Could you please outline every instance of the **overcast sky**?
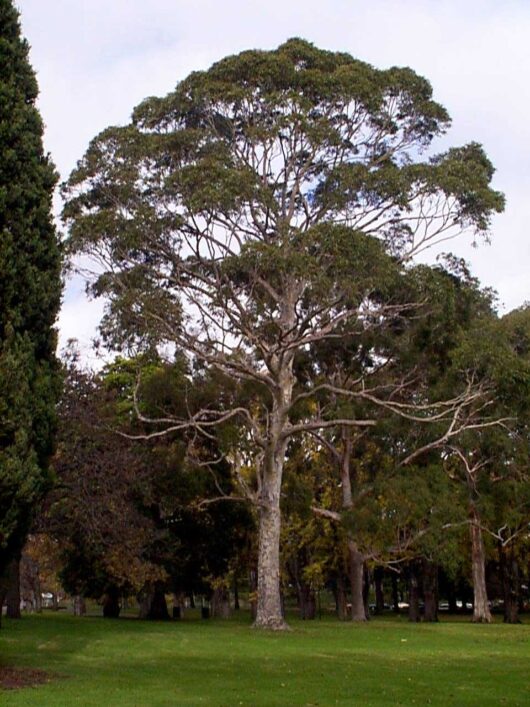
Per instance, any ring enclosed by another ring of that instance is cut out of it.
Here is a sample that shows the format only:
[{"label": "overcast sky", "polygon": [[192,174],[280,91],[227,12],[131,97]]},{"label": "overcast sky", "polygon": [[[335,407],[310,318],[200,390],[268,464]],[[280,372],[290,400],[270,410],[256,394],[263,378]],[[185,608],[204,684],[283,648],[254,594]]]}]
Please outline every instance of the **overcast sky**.
[{"label": "overcast sky", "polygon": [[[447,107],[454,124],[442,147],[480,141],[496,167],[494,186],[507,194],[507,211],[494,219],[491,245],[473,249],[468,244],[453,242],[452,249],[469,260],[477,277],[497,290],[505,312],[530,299],[530,240],[527,229],[530,195],[530,0],[266,0],[262,2],[225,0],[15,0],[21,12],[23,30],[31,46],[31,60],[39,79],[41,94],[39,105],[46,125],[45,143],[64,179],[84,152],[90,139],[108,125],[126,123],[134,106],[148,95],[164,95],[192,70],[206,68],[221,57],[249,48],[274,48],[291,36],[300,36],[325,49],[345,51],[382,69],[394,65],[409,66],[432,81],[435,98]],[[76,336],[85,348],[93,335],[101,307],[87,304],[79,282],[68,286],[60,319],[61,340]]]}]

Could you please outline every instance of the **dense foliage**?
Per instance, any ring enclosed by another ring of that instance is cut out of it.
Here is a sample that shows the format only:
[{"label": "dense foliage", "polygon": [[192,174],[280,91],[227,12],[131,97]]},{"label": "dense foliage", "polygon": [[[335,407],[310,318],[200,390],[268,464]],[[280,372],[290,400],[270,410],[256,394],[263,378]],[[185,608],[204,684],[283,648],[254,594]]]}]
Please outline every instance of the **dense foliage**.
[{"label": "dense foliage", "polygon": [[18,14],[11,0],[0,0],[0,379],[2,383],[0,387],[0,575],[4,572],[9,561],[20,552],[37,502],[50,483],[49,460],[52,452],[59,369],[55,356],[56,334],[53,328],[60,302],[60,248],[51,215],[51,199],[56,180],[54,167],[43,150],[41,118],[35,106],[38,90],[36,79],[28,60],[28,44],[21,38]]}]

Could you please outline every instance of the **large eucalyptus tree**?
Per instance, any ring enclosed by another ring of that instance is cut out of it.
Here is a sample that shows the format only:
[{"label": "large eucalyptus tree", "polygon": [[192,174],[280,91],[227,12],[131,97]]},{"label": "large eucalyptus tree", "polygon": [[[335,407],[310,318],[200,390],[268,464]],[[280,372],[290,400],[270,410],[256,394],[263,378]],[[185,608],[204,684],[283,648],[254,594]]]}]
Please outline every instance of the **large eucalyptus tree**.
[{"label": "large eucalyptus tree", "polygon": [[[284,628],[279,588],[280,503],[284,458],[292,435],[340,424],[356,427],[372,426],[374,419],[326,418],[320,414],[322,395],[341,395],[340,385],[299,374],[295,362],[317,340],[344,336],[344,329],[363,331],[411,310],[399,293],[408,260],[432,244],[468,232],[473,236],[487,232],[491,212],[502,210],[503,197],[489,187],[493,169],[481,147],[474,143],[426,158],[430,142],[449,127],[448,113],[432,99],[431,85],[408,68],[380,71],[346,54],[319,50],[304,40],[291,39],[274,51],[246,51],[189,76],[164,98],[149,98],[136,108],[129,126],[108,128],[94,139],[65,187],[65,219],[69,227],[69,247],[72,254],[88,254],[99,262],[92,292],[109,298],[102,330],[110,344],[119,347],[170,343],[254,389],[249,404],[231,406],[223,399],[185,419],[161,418],[154,434],[193,425],[202,434],[229,418],[237,420],[241,436],[228,454],[245,495],[257,505],[260,522],[257,627]],[[419,418],[449,416],[468,394],[464,392],[457,399],[415,409],[404,402],[399,411]],[[360,378],[343,393],[393,410],[399,407]],[[240,448],[251,450],[243,462]]]}]

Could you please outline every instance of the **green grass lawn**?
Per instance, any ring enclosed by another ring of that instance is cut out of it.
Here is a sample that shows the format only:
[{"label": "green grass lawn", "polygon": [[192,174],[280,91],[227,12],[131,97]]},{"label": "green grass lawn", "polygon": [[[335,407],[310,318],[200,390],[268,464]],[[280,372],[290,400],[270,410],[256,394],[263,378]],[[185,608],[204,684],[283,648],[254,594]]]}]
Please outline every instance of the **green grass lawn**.
[{"label": "green grass lawn", "polygon": [[62,707],[72,705],[117,706],[186,705],[247,706],[270,705],[475,705],[530,705],[530,626],[478,625],[447,619],[438,624],[409,624],[405,618],[381,618],[361,626],[338,622],[333,617],[311,622],[290,621],[295,631],[287,634],[265,634],[251,630],[246,615],[227,621],[188,619],[181,622],[151,623],[130,619],[108,620],[49,614],[25,617],[20,621],[4,620],[0,635],[0,663],[5,666],[23,666],[48,670],[56,676],[48,685],[0,692],[1,707],[21,705]]}]

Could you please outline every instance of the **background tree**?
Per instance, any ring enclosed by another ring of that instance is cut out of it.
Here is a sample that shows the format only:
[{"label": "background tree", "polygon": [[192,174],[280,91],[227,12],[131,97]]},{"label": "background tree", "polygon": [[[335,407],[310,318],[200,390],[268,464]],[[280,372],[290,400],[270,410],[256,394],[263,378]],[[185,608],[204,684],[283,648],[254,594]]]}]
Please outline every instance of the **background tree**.
[{"label": "background tree", "polygon": [[[187,447],[184,434],[152,439],[148,444],[133,443],[127,438],[142,430],[143,424],[134,414],[133,394],[140,361],[118,359],[97,374],[79,369],[75,355],[66,367],[64,392],[59,407],[58,447],[54,462],[58,482],[46,498],[46,513],[39,518],[40,530],[52,537],[58,548],[64,587],[75,596],[103,599],[105,616],[116,616],[119,612],[119,597],[138,596],[142,618],[169,618],[164,594],[170,591],[177,595],[199,593],[210,598],[213,584],[220,586],[250,527],[249,511],[239,503],[208,503],[209,498],[219,496],[219,483],[223,484],[226,495],[230,492],[230,470],[225,461],[218,462],[214,472],[200,461],[202,456],[211,457],[214,440],[199,440],[204,445],[207,441],[211,449],[203,450],[196,440],[193,451]],[[173,412],[183,404],[183,389],[191,387],[194,396],[215,395],[215,388],[203,374],[194,385],[180,359],[172,364],[163,364],[155,357],[143,362],[142,412],[147,414],[162,410]]]},{"label": "background tree", "polygon": [[2,582],[10,560],[18,560],[36,506],[51,478],[48,463],[52,452],[56,402],[59,388],[59,369],[55,358],[56,336],[53,328],[59,306],[61,290],[59,246],[51,215],[51,202],[56,176],[53,166],[43,151],[42,139],[43,125],[35,105],[38,92],[36,78],[28,60],[28,45],[21,37],[18,13],[10,0],[0,0],[0,346],[0,530],[0,606],[6,589]]},{"label": "background tree", "polygon": [[[491,622],[486,583],[487,540],[497,546],[505,596],[506,620],[517,621],[514,607],[519,603],[510,596],[509,566],[517,574],[514,552],[517,542],[527,531],[530,524],[528,442],[528,416],[530,396],[529,344],[530,334],[528,308],[523,308],[505,316],[502,320],[492,319],[472,331],[462,347],[461,356],[475,359],[475,364],[494,391],[494,404],[497,416],[506,420],[504,426],[467,432],[458,443],[449,446],[448,467],[454,478],[462,480],[468,489],[474,594],[474,621]],[[517,594],[517,579],[513,583],[513,591]]]},{"label": "background tree", "polygon": [[[219,425],[208,436],[198,435],[196,430],[185,427],[170,435],[154,435],[146,446],[144,442],[137,452],[150,472],[148,486],[144,485],[143,495],[138,507],[157,527],[159,535],[155,554],[157,563],[163,566],[168,576],[166,587],[177,597],[197,593],[212,600],[212,611],[226,614],[228,610],[228,577],[254,526],[245,497],[234,503],[232,493],[234,483],[230,465],[220,450],[225,440],[238,436],[233,421],[228,420],[223,426]],[[233,399],[238,392],[233,382],[216,371],[203,366],[190,370],[182,356],[177,354],[173,361],[162,362],[156,355],[147,371],[141,360],[119,361],[110,367],[105,377],[105,386],[117,390],[121,408],[128,418],[121,430],[126,437],[138,437],[138,415],[142,426],[155,415],[178,416],[185,411],[191,414],[213,403],[219,406]],[[135,385],[139,369],[142,374],[139,390]]]},{"label": "background tree", "polygon": [[[383,497],[390,496],[399,507],[405,499],[405,513],[411,513],[410,502],[396,491],[399,466],[407,464],[408,474],[417,478],[408,491],[442,488],[435,480],[441,465],[441,447],[448,439],[457,438],[472,424],[485,425],[490,424],[479,413],[485,401],[482,395],[477,395],[476,404],[456,405],[451,424],[431,418],[428,425],[417,424],[422,420],[407,403],[413,396],[418,408],[432,400],[443,398],[450,399],[466,384],[465,377],[473,376],[473,365],[459,368],[458,385],[454,383],[455,372],[450,363],[464,337],[482,311],[492,316],[489,293],[482,293],[462,262],[447,256],[436,267],[412,266],[400,283],[402,302],[423,302],[423,308],[413,307],[410,320],[402,313],[397,317],[390,317],[375,330],[344,330],[342,338],[313,344],[303,365],[311,367],[313,377],[320,375],[322,386],[340,391],[335,399],[317,400],[325,417],[336,417],[340,409],[342,417],[368,417],[371,412],[366,400],[355,399],[357,382],[370,380],[373,390],[392,389],[389,410],[403,404],[402,415],[388,416],[383,399],[376,427],[356,433],[346,426],[313,432],[316,442],[327,451],[336,470],[336,481],[341,497],[328,496],[325,508],[314,507],[315,512],[324,514],[349,528],[347,547],[352,619],[358,621],[366,620],[364,595],[365,559],[404,563],[408,556],[410,577],[414,579],[418,556],[424,564],[428,562],[414,542],[414,532],[423,538],[426,532],[437,537],[436,546],[443,543],[432,516],[429,523],[429,509],[447,505],[444,499],[431,498],[425,504],[421,491],[417,495],[417,512],[413,523],[399,523],[396,529],[387,524],[390,516],[396,524],[399,514],[396,507],[389,517],[387,509],[382,515],[367,499],[378,488]],[[410,471],[410,465],[425,446],[432,453],[431,463]],[[475,391],[479,390],[479,379],[475,372]],[[447,384],[448,370],[452,372],[451,385]],[[352,533],[355,527],[360,535],[357,539]],[[434,479],[420,479],[422,474]],[[407,528],[406,537],[399,536]],[[351,389],[351,400],[346,398]]]},{"label": "background tree", "polygon": [[[503,209],[503,197],[488,186],[494,170],[480,146],[475,143],[420,161],[434,137],[444,132],[450,121],[444,108],[432,100],[430,84],[408,68],[380,71],[343,53],[322,52],[303,40],[290,40],[274,51],[249,51],[220,61],[207,71],[190,74],[168,97],[148,99],[135,110],[131,125],[108,129],[95,138],[65,189],[70,252],[94,255],[102,267],[92,293],[106,295],[110,302],[102,328],[110,345],[169,343],[237,380],[254,382],[257,391],[252,405],[220,409],[210,405],[189,419],[167,421],[168,430],[186,424],[204,433],[228,417],[236,417],[254,451],[257,487],[248,493],[259,511],[259,554],[257,627],[284,628],[279,588],[280,497],[286,449],[292,436],[337,424],[340,420],[322,420],[316,413],[295,424],[297,403],[327,389],[314,381],[297,379],[295,361],[315,340],[339,337],[344,323],[366,328],[401,310],[402,303],[393,301],[394,283],[403,273],[404,263],[429,245],[465,232],[486,232],[491,212]],[[369,394],[361,382],[347,395],[366,399]],[[372,420],[349,418],[342,423],[357,427],[374,424]]]},{"label": "background tree", "polygon": [[[403,438],[412,450],[405,462],[429,459],[431,464],[442,464],[451,479],[466,489],[471,552],[471,568],[474,597],[474,622],[491,622],[486,582],[487,545],[493,540],[504,543],[511,533],[498,537],[503,523],[492,529],[495,501],[499,501],[511,487],[513,508],[520,508],[505,529],[524,522],[530,515],[528,507],[524,508],[524,481],[527,477],[527,459],[523,451],[528,438],[525,423],[528,400],[528,363],[518,350],[507,324],[498,318],[492,306],[492,294],[482,289],[462,265],[454,262],[461,274],[451,276],[455,283],[449,288],[444,284],[444,308],[450,315],[439,321],[441,327],[431,342],[437,345],[431,356],[433,364],[424,366],[432,385],[449,395],[461,386],[463,376],[479,381],[484,394],[477,403],[485,422],[477,425],[467,418],[467,412],[457,410],[453,424],[412,429],[412,437]],[[500,493],[495,490],[498,484],[504,486]],[[523,530],[518,527],[515,538]],[[431,348],[427,338],[427,351]]]},{"label": "background tree", "polygon": [[138,593],[146,584],[166,577],[165,570],[150,559],[148,550],[155,542],[157,531],[150,518],[140,512],[138,499],[142,498],[150,477],[145,451],[136,449],[126,440],[111,431],[116,419],[116,398],[99,375],[79,370],[75,360],[70,360],[65,375],[65,385],[59,408],[58,446],[54,461],[58,482],[46,498],[46,513],[39,521],[40,530],[51,536],[57,544],[62,567],[60,574],[65,588],[70,594],[103,599],[106,615],[113,616],[119,613],[119,597]]},{"label": "background tree", "polygon": [[[508,444],[508,453],[496,459],[495,470],[502,483],[496,483],[494,502],[496,521],[493,526],[496,532],[504,599],[504,621],[511,623],[519,622],[518,610],[522,602],[521,590],[523,570],[528,553],[528,545],[530,522],[530,431],[529,427],[530,399],[528,384],[530,380],[530,310],[529,304],[509,313],[502,318],[502,334],[510,347],[510,351],[516,355],[517,366],[510,366],[515,383],[510,407],[516,416],[516,421],[511,434],[506,435]],[[527,584],[526,596],[528,599],[529,593]]]}]

